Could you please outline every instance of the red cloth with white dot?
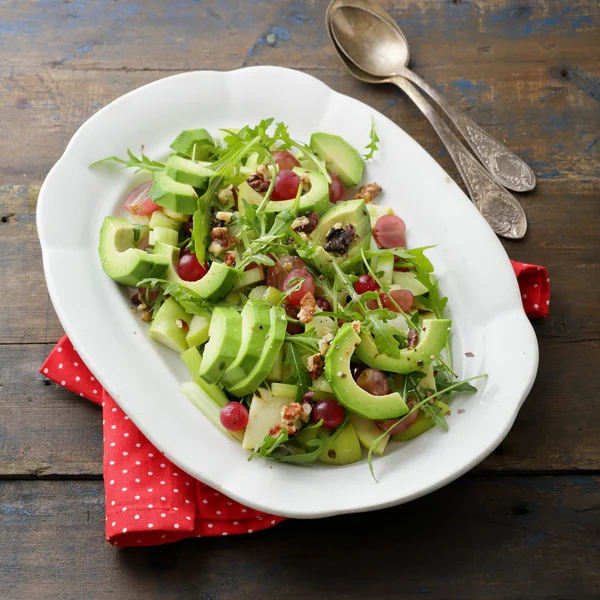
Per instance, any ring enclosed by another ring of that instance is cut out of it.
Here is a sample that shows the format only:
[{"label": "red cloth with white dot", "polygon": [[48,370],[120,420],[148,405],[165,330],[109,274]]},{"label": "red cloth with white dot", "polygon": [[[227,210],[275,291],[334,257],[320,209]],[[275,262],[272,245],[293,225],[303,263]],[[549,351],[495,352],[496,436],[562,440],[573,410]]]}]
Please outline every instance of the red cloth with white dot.
[{"label": "red cloth with white dot", "polygon": [[[66,335],[52,351],[40,370],[42,374],[69,390],[101,406],[103,411],[104,443],[104,474],[106,501],[106,538],[114,546],[146,546],[172,542],[190,537],[228,535],[255,532],[272,526],[285,519],[245,507],[186,474],[165,458],[145,437],[103,389],[81,360]],[[526,313],[531,318],[547,317],[549,305],[549,281],[546,268],[512,261],[517,276]]]}]

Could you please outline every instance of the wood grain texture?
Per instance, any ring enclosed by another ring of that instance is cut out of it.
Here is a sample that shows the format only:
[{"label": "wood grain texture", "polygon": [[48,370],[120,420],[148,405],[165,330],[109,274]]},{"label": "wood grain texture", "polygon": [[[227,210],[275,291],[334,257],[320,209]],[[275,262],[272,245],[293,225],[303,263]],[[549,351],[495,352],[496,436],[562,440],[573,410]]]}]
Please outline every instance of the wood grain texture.
[{"label": "wood grain texture", "polygon": [[524,477],[504,479],[502,487],[492,480],[468,477],[427,497],[393,509],[364,514],[309,521],[288,521],[270,530],[249,536],[190,540],[170,546],[119,550],[103,542],[104,516],[102,482],[17,482],[0,484],[0,529],[3,533],[0,569],[0,597],[12,600],[30,600],[34,598],[160,600],[196,598],[231,600],[272,598],[340,600],[349,598],[390,599],[501,599],[532,598],[594,600],[600,593],[600,573],[598,569],[600,488],[599,478],[587,477]]}]

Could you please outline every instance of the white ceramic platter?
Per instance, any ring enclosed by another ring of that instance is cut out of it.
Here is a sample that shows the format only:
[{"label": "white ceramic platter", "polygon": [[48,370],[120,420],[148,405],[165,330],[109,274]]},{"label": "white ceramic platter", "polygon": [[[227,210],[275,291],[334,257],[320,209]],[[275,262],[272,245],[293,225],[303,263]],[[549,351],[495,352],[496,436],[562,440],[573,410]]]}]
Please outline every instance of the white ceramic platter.
[{"label": "white ceramic platter", "polygon": [[[133,91],[106,106],[81,127],[45,181],[39,197],[37,221],[48,288],[61,323],[86,364],[134,422],[167,457],[188,473],[251,507],[289,517],[310,518],[388,507],[417,498],[457,478],[486,457],[504,439],[533,383],[537,369],[538,351],[535,335],[525,315],[513,271],[500,242],[467,197],[421,146],[390,120],[363,103],[337,93],[312,76],[278,67],[253,67],[230,72],[193,72],[165,78]],[[123,196],[140,181],[126,169],[116,174],[87,166],[108,155],[124,156],[127,147],[159,159],[167,155],[169,143],[182,128],[207,127],[213,134],[221,127],[240,127],[270,116],[289,124],[292,136],[307,142],[314,131],[338,133],[359,149],[366,145],[372,115],[382,144],[376,158],[368,164],[364,181],[376,181],[384,187],[380,203],[392,205],[408,226],[408,246],[438,245],[428,253],[441,280],[441,291],[450,297],[449,315],[453,320],[453,360],[462,378],[486,372],[490,378],[479,381],[477,394],[457,396],[453,402],[448,433],[435,429],[406,444],[390,444],[385,456],[374,460],[378,483],[373,480],[365,462],[339,467],[316,464],[304,467],[249,458],[239,445],[221,433],[179,393],[180,384],[189,378],[177,354],[149,340],[145,324],[132,314],[126,292],[103,274],[97,252],[99,230],[105,214],[120,214]]]}]

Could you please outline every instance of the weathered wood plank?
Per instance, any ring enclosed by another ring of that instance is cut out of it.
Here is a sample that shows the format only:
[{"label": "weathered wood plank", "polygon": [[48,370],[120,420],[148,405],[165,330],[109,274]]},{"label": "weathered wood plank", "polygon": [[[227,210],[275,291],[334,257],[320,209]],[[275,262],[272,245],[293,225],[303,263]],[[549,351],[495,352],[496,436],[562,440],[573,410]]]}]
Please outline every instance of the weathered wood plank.
[{"label": "weathered wood plank", "polygon": [[[100,410],[86,401],[45,380],[37,371],[51,345],[31,345],[0,346],[0,476],[100,475],[102,471],[102,439]],[[600,411],[596,400],[600,395],[600,383],[596,374],[598,349],[598,342],[565,343],[562,339],[547,339],[542,344],[540,369],[538,380],[518,417],[513,429],[499,449],[477,468],[480,473],[504,471],[562,471],[597,470],[600,463],[600,449],[596,441],[600,438]],[[565,368],[557,366],[566,361]]]},{"label": "weathered wood plank", "polygon": [[466,478],[421,500],[385,511],[313,521],[289,521],[260,534],[213,539],[190,540],[165,547],[120,550],[105,544],[102,482],[1,482],[0,487],[0,527],[3,533],[0,573],[0,596],[14,600],[53,598],[101,600],[115,597],[158,600],[204,598],[215,600],[257,598],[322,599],[463,598],[494,599],[533,598],[596,599],[600,594],[600,573],[598,569],[600,484],[598,477],[503,478],[501,483],[493,478]]}]

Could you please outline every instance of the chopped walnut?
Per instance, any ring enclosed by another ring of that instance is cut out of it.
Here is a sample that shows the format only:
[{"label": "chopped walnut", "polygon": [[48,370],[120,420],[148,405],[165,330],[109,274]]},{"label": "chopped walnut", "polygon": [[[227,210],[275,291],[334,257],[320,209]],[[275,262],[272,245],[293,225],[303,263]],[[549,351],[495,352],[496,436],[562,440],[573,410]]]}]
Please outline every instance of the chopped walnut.
[{"label": "chopped walnut", "polygon": [[177,327],[183,331],[188,331],[189,329],[189,325],[185,320],[181,319],[177,319],[176,322]]},{"label": "chopped walnut", "polygon": [[233,213],[226,211],[218,211],[216,214],[216,218],[220,221],[225,224],[229,223],[233,214]]},{"label": "chopped walnut", "polygon": [[316,305],[316,301],[313,294],[311,292],[307,292],[303,297],[300,302],[300,306],[301,308],[298,314],[298,318],[302,324],[306,324],[312,321],[313,317],[315,313]]},{"label": "chopped walnut", "polygon": [[345,254],[349,248],[356,235],[353,225],[349,224],[342,228],[341,224],[336,223],[328,233],[326,237],[327,241],[325,248],[326,251],[337,254]]},{"label": "chopped walnut", "polygon": [[367,203],[371,203],[375,198],[382,190],[381,186],[374,182],[372,183],[368,183],[363,185],[358,192],[355,197],[357,199],[363,199]]},{"label": "chopped walnut", "polygon": [[301,216],[294,220],[291,226],[293,230],[299,233],[303,233],[308,234],[312,233],[316,228],[319,222],[319,218],[318,214],[313,212],[305,216]]},{"label": "chopped walnut", "polygon": [[302,414],[303,410],[301,404],[297,402],[293,402],[288,405],[283,406],[280,411],[282,422],[286,425],[293,424]]},{"label": "chopped walnut", "polygon": [[146,310],[141,313],[141,320],[144,322],[151,322],[153,317],[152,312],[151,310]]},{"label": "chopped walnut", "polygon": [[305,424],[309,420],[312,410],[312,405],[306,402],[302,404],[302,415],[301,413],[300,418]]},{"label": "chopped walnut", "polygon": [[324,356],[328,350],[329,348],[329,342],[331,342],[332,341],[334,337],[332,333],[327,333],[319,340],[318,345],[319,350],[320,354]]},{"label": "chopped walnut", "polygon": [[236,255],[235,251],[226,251],[224,255],[224,261],[226,265],[230,267],[234,267],[236,262]]},{"label": "chopped walnut", "polygon": [[361,325],[360,321],[356,320],[352,322],[352,327],[356,334],[360,334],[361,332]]},{"label": "chopped walnut", "polygon": [[254,190],[260,193],[266,193],[269,187],[269,181],[260,174],[256,173],[251,175],[247,178],[247,182],[250,187]]},{"label": "chopped walnut", "polygon": [[218,191],[217,197],[221,204],[225,205],[231,201],[235,202],[237,196],[236,192],[233,187],[233,185],[229,185],[229,186]]},{"label": "chopped walnut", "polygon": [[324,363],[323,358],[320,353],[309,356],[307,367],[308,372],[312,380],[316,380],[322,375],[324,368]]},{"label": "chopped walnut", "polygon": [[418,332],[416,330],[412,329],[408,331],[408,349],[411,350],[415,348],[418,342],[419,338]]},{"label": "chopped walnut", "polygon": [[209,248],[209,252],[214,255],[217,256],[224,250],[232,248],[236,242],[235,238],[229,234],[226,227],[216,227],[211,230],[211,236],[212,242]]},{"label": "chopped walnut", "polygon": [[282,429],[282,425],[278,423],[277,422],[269,431],[269,436],[275,438],[278,436]]},{"label": "chopped walnut", "polygon": [[264,164],[259,164],[256,169],[256,173],[260,176],[267,182],[270,178],[270,172],[268,167]]}]

